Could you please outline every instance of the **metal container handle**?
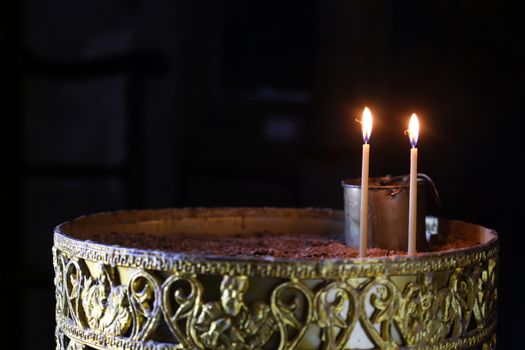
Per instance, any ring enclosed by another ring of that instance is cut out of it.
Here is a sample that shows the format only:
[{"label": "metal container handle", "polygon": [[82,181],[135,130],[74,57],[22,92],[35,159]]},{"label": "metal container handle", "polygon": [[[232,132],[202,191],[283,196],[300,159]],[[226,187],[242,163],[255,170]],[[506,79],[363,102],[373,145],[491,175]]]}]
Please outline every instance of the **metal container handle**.
[{"label": "metal container handle", "polygon": [[439,192],[435,183],[427,174],[422,173],[418,173],[418,178],[423,178],[431,187],[432,199],[433,197],[434,202],[439,210],[441,209],[441,201],[440,197]]}]

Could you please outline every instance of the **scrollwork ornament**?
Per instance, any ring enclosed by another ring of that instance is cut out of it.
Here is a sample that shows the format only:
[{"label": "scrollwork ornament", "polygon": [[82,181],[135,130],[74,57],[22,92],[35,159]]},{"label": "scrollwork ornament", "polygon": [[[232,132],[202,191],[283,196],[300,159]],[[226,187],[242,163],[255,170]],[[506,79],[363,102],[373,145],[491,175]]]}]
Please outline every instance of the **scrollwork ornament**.
[{"label": "scrollwork ornament", "polygon": [[[123,337],[126,341],[139,343],[149,340],[161,321],[161,313],[175,340],[174,347],[184,349],[261,349],[274,334],[279,333],[277,349],[299,349],[310,325],[314,323],[320,328],[321,349],[344,349],[359,319],[369,339],[379,349],[397,349],[405,345],[429,348],[451,338],[460,339],[471,332],[470,321],[476,311],[484,317],[491,306],[485,302],[489,295],[495,295],[495,262],[488,262],[481,268],[457,268],[451,272],[446,285],[439,288],[433,273],[419,274],[414,282],[408,283],[402,292],[388,276],[372,278],[354,287],[346,281],[332,281],[310,289],[302,280],[294,279],[278,284],[271,292],[269,305],[259,301],[248,305],[244,300],[249,284],[249,277],[242,275],[225,275],[220,283],[220,300],[205,302],[203,298],[203,288],[198,276],[175,273],[165,278],[164,283],[148,271],[137,269],[129,278],[125,286],[120,284],[117,269],[100,263],[91,264],[89,270],[84,261],[73,258],[66,262],[58,252],[54,262],[59,274],[62,266],[65,272],[56,282],[59,290],[62,280],[67,308],[62,308],[62,313],[68,317],[74,325],[84,324],[98,334]],[[69,350],[69,345],[57,332],[57,350]],[[82,343],[70,342],[72,349],[87,349]],[[491,349],[493,341],[484,343],[485,349]],[[79,337],[89,343],[89,339],[74,333],[74,338]],[[477,288],[483,288],[485,293],[479,293]],[[479,342],[486,337],[478,335]],[[446,349],[455,349],[451,344]]]},{"label": "scrollwork ornament", "polygon": [[329,350],[342,349],[346,344],[355,325],[359,313],[358,308],[357,293],[345,282],[336,281],[329,284],[320,289],[316,294],[314,300],[316,321],[322,332],[321,340],[323,341],[323,349]]},{"label": "scrollwork ornament", "polygon": [[72,320],[79,326],[83,327],[88,326],[85,320],[81,303],[81,293],[83,289],[82,285],[85,277],[89,272],[83,261],[73,258],[66,263],[64,270],[64,277],[63,281],[64,295],[66,302],[67,312]]},{"label": "scrollwork ornament", "polygon": [[[169,277],[162,285],[162,302],[161,307],[164,318],[170,330],[179,344],[183,348],[205,348],[198,339],[194,325],[194,320],[196,316],[197,307],[201,304],[202,290],[202,286],[195,275],[184,275],[176,274]],[[184,288],[189,289],[189,291],[185,291]]]},{"label": "scrollwork ornament", "polygon": [[[280,333],[280,337],[279,350],[289,349],[290,350],[297,349],[304,337],[310,323],[314,320],[313,299],[314,296],[312,292],[305,284],[298,280],[292,279],[293,280],[281,284],[274,289],[271,296],[271,306],[273,313],[276,317]],[[296,331],[296,336],[290,336],[288,326]],[[302,310],[305,315],[300,315]]]},{"label": "scrollwork ornament", "polygon": [[[361,310],[360,321],[369,337],[376,345],[382,349],[396,349],[398,345],[393,337],[393,332],[396,325],[397,318],[396,316],[400,309],[401,293],[395,284],[389,279],[385,277],[379,277],[367,282],[361,294]],[[372,306],[373,310],[371,314],[367,315],[365,311],[368,303]],[[375,328],[377,324],[379,331]]]},{"label": "scrollwork ornament", "polygon": [[152,331],[156,328],[161,316],[161,310],[162,294],[157,279],[149,273],[145,271],[137,271],[130,279],[127,290],[131,308],[133,321],[130,339],[139,341],[146,340]]}]

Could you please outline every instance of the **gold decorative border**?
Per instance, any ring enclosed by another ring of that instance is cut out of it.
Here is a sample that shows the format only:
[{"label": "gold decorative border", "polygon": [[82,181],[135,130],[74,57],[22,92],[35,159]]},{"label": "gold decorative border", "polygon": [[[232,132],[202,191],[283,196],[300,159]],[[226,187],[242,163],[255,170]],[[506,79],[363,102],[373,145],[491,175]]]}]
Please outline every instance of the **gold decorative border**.
[{"label": "gold decorative border", "polygon": [[[344,350],[358,324],[362,331],[358,336],[369,340],[375,349],[438,350],[466,349],[474,347],[484,350],[494,350],[497,300],[498,240],[496,234],[485,243],[469,248],[422,254],[414,257],[396,256],[383,258],[323,260],[257,259],[241,259],[197,256],[111,246],[76,239],[62,233],[60,229],[55,232],[53,254],[56,292],[57,350],[87,350],[92,349],[145,350],[206,349],[223,350],[234,348],[249,350],[268,348],[283,350],[297,350],[313,341],[324,349]],[[311,325],[317,330],[310,334]]]},{"label": "gold decorative border", "polygon": [[[221,274],[222,282],[209,287],[219,289],[221,299],[213,301],[205,298],[203,281],[208,275],[187,274],[173,271],[168,274],[140,269],[130,269],[124,278],[117,266],[70,257],[55,248],[54,253],[56,296],[56,315],[59,331],[74,340],[66,350],[84,350],[80,344],[106,349],[229,349],[229,341],[248,349],[261,349],[275,333],[279,333],[279,344],[274,346],[281,350],[299,349],[311,325],[317,325],[322,333],[318,336],[326,349],[343,349],[358,321],[366,334],[361,334],[379,349],[389,350],[399,348],[398,343],[409,344],[405,349],[455,349],[474,346],[485,342],[484,350],[492,348],[486,338],[494,334],[497,294],[497,257],[470,266],[411,275],[381,276],[341,280],[324,280],[312,285],[308,281],[295,278],[285,279],[273,284],[265,296],[255,297],[251,304],[245,304],[245,295],[249,296],[249,276],[230,273]],[[169,339],[158,338],[155,332],[161,326],[170,330]],[[394,282],[394,278],[408,278],[403,288]],[[396,328],[402,338],[396,340],[391,331]]]},{"label": "gold decorative border", "polygon": [[[66,336],[80,343],[109,350],[180,350],[180,347],[176,345],[172,346],[162,343],[152,342],[137,342],[121,337],[111,337],[88,330],[77,327],[64,317],[60,317],[57,321],[58,327]],[[399,350],[451,350],[469,348],[489,343],[495,332],[496,324],[495,322],[483,329],[474,331],[469,334],[458,339],[450,340],[436,345],[426,346],[420,346],[400,347]],[[492,350],[493,346],[485,348],[487,350]]]},{"label": "gold decorative border", "polygon": [[177,271],[190,274],[236,274],[254,277],[296,278],[303,279],[344,279],[360,277],[371,277],[387,275],[401,275],[422,273],[475,265],[498,255],[498,242],[495,238],[488,242],[471,248],[435,253],[424,253],[415,257],[399,256],[380,258],[337,260],[328,259],[319,261],[299,260],[232,259],[193,256],[188,254],[179,254],[111,246],[74,239],[56,232],[54,236],[55,247],[68,256],[81,258],[87,260],[100,262],[113,266],[122,266],[140,268],[147,270],[166,271]]}]

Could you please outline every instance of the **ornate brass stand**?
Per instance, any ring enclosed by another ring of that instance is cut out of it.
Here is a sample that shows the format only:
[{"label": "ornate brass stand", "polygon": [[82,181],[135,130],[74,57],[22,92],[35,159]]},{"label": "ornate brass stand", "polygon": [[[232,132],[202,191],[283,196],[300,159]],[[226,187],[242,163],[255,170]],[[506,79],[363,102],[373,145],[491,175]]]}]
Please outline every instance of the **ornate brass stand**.
[{"label": "ornate brass stand", "polygon": [[56,292],[57,350],[118,349],[140,350],[181,349],[485,349],[495,349],[497,251],[497,237],[492,231],[472,224],[442,221],[448,234],[474,239],[480,243],[470,248],[422,254],[415,257],[397,256],[393,257],[347,260],[240,259],[189,255],[105,245],[90,241],[90,234],[105,232],[147,232],[163,235],[180,230],[187,232],[241,233],[263,228],[291,234],[306,231],[322,234],[344,234],[343,212],[329,210],[248,208],[244,209],[184,209],[107,213],[85,217],[60,225],[55,232],[54,259]]}]

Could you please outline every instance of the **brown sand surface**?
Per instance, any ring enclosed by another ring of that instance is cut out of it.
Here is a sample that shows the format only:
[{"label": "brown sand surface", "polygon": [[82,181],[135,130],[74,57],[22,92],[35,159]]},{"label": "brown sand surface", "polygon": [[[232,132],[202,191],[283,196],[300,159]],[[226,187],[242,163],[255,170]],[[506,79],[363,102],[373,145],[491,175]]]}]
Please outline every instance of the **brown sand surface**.
[{"label": "brown sand surface", "polygon": [[[90,237],[91,241],[104,244],[135,248],[166,251],[166,252],[187,253],[206,256],[239,257],[268,257],[306,259],[345,258],[354,258],[358,256],[358,252],[356,248],[347,247],[342,240],[336,238],[279,234],[270,232],[262,232],[247,234],[221,235],[185,233],[175,233],[167,235],[157,235],[146,233],[129,233],[125,234],[114,232],[100,234]],[[444,244],[432,247],[430,251],[437,252],[453,249],[471,247],[477,243],[455,237],[450,239]],[[399,251],[376,248],[368,248],[367,257],[379,257],[397,255],[406,255],[406,251]]]}]

